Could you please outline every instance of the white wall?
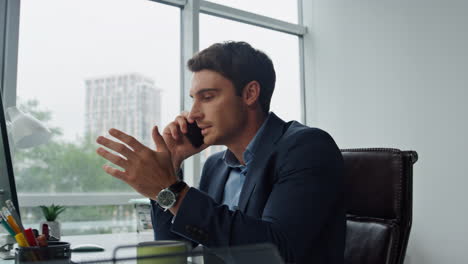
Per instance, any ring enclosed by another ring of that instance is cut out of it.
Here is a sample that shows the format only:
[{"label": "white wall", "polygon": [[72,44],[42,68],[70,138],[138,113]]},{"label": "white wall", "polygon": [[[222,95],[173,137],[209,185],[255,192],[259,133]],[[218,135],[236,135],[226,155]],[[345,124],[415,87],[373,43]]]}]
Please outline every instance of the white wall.
[{"label": "white wall", "polygon": [[442,263],[461,264],[468,263],[468,170],[467,166],[468,134],[467,107],[468,93],[468,1],[444,0],[340,0],[304,0],[305,21],[311,32],[308,43],[311,52],[305,54],[309,64],[315,67],[310,73],[314,78],[313,87],[307,87],[308,125],[321,127],[331,133],[341,148],[364,147],[391,147],[415,150],[419,153],[419,159],[414,168],[414,222],[407,254],[407,263],[438,264]]}]

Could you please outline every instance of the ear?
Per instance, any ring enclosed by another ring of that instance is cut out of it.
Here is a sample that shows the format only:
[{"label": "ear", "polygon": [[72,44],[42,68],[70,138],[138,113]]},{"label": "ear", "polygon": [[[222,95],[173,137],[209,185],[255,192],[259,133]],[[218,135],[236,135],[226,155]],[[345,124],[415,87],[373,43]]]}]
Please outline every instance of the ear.
[{"label": "ear", "polygon": [[242,95],[243,101],[249,106],[251,106],[258,102],[260,94],[260,84],[256,81],[255,80],[250,82],[244,87]]}]

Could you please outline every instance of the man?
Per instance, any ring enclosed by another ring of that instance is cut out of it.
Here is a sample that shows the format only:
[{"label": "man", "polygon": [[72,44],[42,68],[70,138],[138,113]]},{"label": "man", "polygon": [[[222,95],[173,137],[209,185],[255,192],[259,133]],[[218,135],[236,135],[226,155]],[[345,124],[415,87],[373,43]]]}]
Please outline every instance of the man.
[{"label": "man", "polygon": [[[343,197],[343,163],[340,151],[331,137],[324,131],[302,125],[297,122],[285,122],[268,110],[276,79],[272,62],[264,53],[243,42],[226,42],[213,45],[197,54],[187,62],[193,74],[190,96],[194,99],[190,113],[184,113],[167,126],[161,137],[156,126],[153,130],[153,137],[157,147],[156,151],[147,148],[133,138],[115,129],[110,129],[109,133],[129,146],[101,137],[96,141],[122,155],[113,155],[102,147],[97,150],[98,154],[124,169],[125,171],[103,166],[107,173],[128,183],[139,192],[150,199],[153,207],[152,214],[156,240],[176,239],[189,241],[209,247],[223,247],[259,243],[271,243],[275,245],[286,262],[303,263],[343,263],[345,228]],[[207,159],[203,169],[199,189],[189,187],[179,179],[182,161],[211,145],[226,145],[228,150],[213,155]],[[199,148],[193,147],[185,136],[187,132],[187,122],[197,124],[202,130],[204,144]]]}]

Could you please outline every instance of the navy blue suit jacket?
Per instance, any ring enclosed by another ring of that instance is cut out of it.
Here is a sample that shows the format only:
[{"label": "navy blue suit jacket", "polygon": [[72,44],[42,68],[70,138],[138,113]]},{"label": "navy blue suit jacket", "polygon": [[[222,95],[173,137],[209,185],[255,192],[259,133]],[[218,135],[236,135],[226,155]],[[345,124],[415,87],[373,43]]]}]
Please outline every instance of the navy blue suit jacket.
[{"label": "navy blue suit jacket", "polygon": [[334,141],[326,132],[316,128],[311,128],[294,121],[286,123],[273,114],[266,124],[264,134],[261,138],[253,160],[249,167],[239,201],[239,209],[231,212],[226,205],[221,204],[225,185],[229,172],[229,168],[222,159],[224,152],[216,153],[208,158],[203,168],[199,189],[190,188],[182,203],[173,223],[171,223],[172,215],[169,211],[165,212],[153,202],[152,217],[156,240],[183,239],[209,247],[223,247],[259,243],[271,243],[275,245],[286,262],[323,264],[343,264],[345,236],[345,216],[343,196],[343,183],[344,169],[341,153]]}]

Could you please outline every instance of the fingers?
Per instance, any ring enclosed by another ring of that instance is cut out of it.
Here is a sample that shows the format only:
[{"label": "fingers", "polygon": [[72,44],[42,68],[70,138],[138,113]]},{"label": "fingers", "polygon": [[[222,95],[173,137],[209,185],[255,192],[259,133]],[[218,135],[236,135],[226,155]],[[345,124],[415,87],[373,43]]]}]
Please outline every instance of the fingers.
[{"label": "fingers", "polygon": [[187,122],[193,123],[195,121],[191,120],[191,121],[187,119],[188,113],[184,111],[181,115],[177,116],[175,120],[172,122],[165,128],[163,133],[166,135],[170,135],[175,141],[178,141],[182,136],[188,132],[188,129]]},{"label": "fingers", "polygon": [[138,152],[144,149],[146,149],[147,148],[133,137],[128,135],[121,131],[114,128],[112,128],[109,130],[109,134],[125,143],[129,146],[135,151]]},{"label": "fingers", "polygon": [[97,138],[96,142],[104,146],[121,154],[127,158],[132,158],[134,155],[134,153],[127,147],[123,144],[116,142],[105,137],[100,136],[100,137]]},{"label": "fingers", "polygon": [[125,172],[119,170],[111,167],[107,165],[103,165],[103,170],[107,173],[114,177],[122,180],[125,181],[127,176]]},{"label": "fingers", "polygon": [[187,122],[191,123],[195,122],[195,119],[192,119],[190,113],[190,112],[185,111],[181,113],[181,117],[182,115],[187,121]]},{"label": "fingers", "polygon": [[171,122],[164,130],[164,134],[167,135],[168,135],[174,139],[176,141],[180,140],[179,139],[182,135],[182,133],[179,128],[178,124],[175,122]]},{"label": "fingers", "polygon": [[116,165],[120,167],[125,168],[127,167],[128,161],[119,156],[112,153],[111,153],[103,148],[101,148],[101,147],[96,150],[97,154]]},{"label": "fingers", "polygon": [[188,130],[187,124],[187,120],[186,118],[182,116],[178,116],[175,121],[175,122],[178,123],[178,127],[179,125],[181,132],[182,130],[182,133],[186,134]]},{"label": "fingers", "polygon": [[189,123],[191,123],[195,122],[195,119],[193,119],[191,114],[190,113],[190,112],[185,111],[180,114],[182,115],[186,118]]},{"label": "fingers", "polygon": [[169,150],[163,138],[160,134],[156,125],[153,129],[152,134],[153,139],[156,145],[156,148],[158,152],[169,152]]}]

